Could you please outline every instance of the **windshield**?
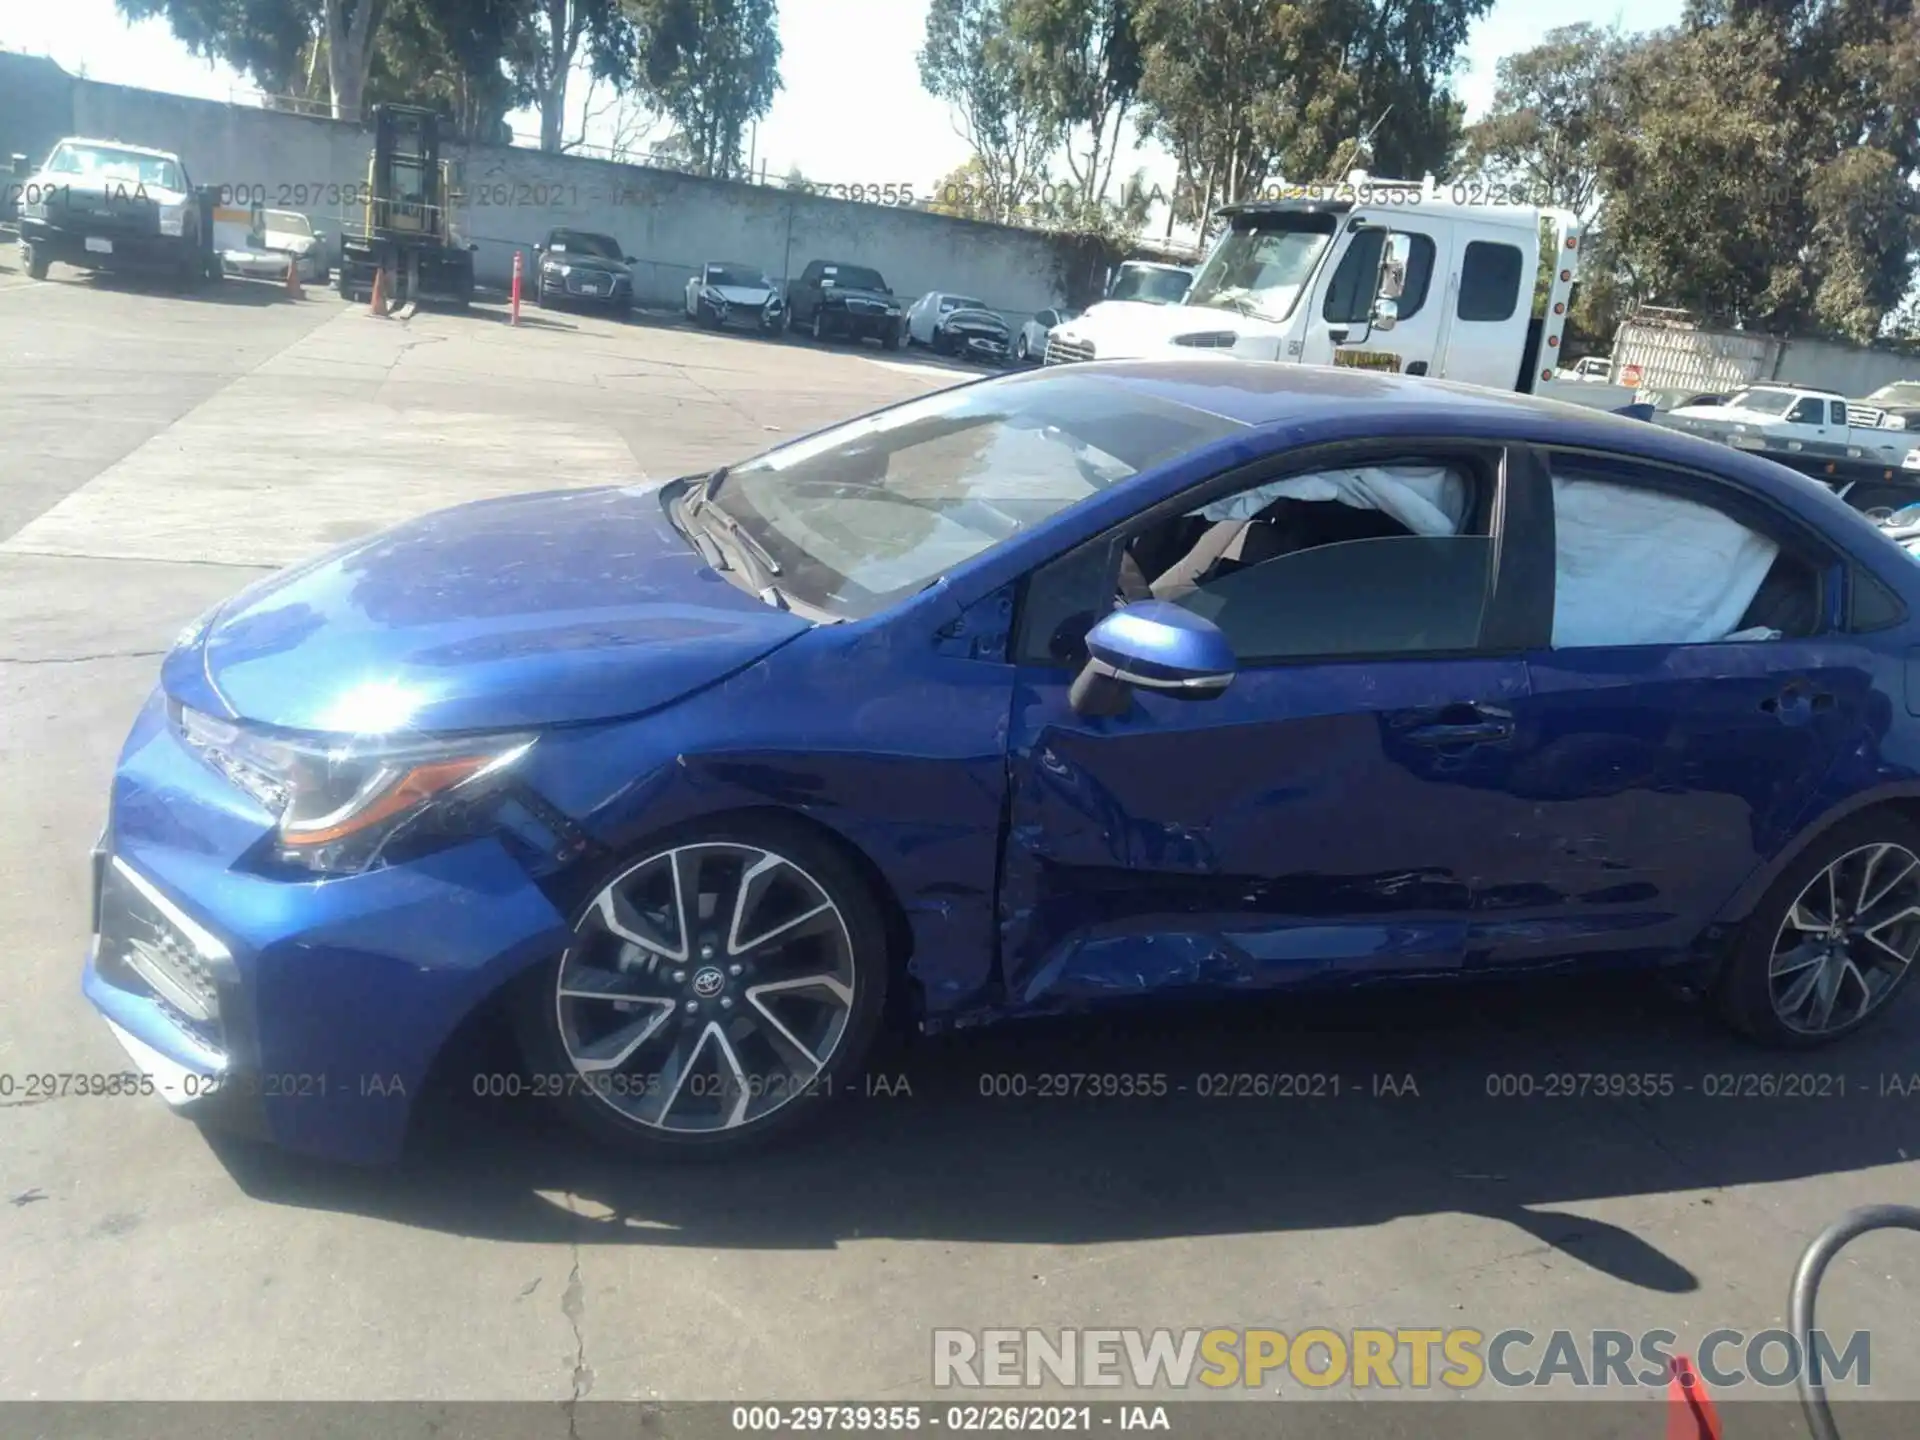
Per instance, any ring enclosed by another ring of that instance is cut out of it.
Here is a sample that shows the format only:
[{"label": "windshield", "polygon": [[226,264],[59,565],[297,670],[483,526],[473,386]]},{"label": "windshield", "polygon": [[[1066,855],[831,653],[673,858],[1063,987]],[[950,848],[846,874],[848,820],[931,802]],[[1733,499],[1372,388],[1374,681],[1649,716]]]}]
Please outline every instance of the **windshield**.
[{"label": "windshield", "polygon": [[830,269],[823,275],[823,285],[830,285],[836,288],[885,291],[885,283],[878,272],[864,267],[841,265]]},{"label": "windshield", "polygon": [[717,491],[713,505],[737,522],[780,565],[779,586],[798,603],[844,618],[861,618],[922,589],[951,569],[1137,472],[1242,428],[1234,421],[1153,399],[1132,387],[1093,377],[1048,375],[1042,378],[962,386],[890,408],[780,448],[731,470]]},{"label": "windshield", "polygon": [[185,187],[179,166],[168,158],[140,154],[106,146],[64,143],[56,149],[46,169],[52,173],[133,186],[148,186],[180,193]]},{"label": "windshield", "polygon": [[1284,214],[1241,217],[1221,240],[1196,277],[1186,300],[1189,304],[1206,305],[1277,323],[1288,320],[1315,274],[1331,242],[1336,218],[1327,214]]},{"label": "windshield", "polygon": [[265,212],[265,229],[280,233],[287,233],[299,236],[312,236],[312,231],[309,221],[305,216],[295,212],[271,210]]},{"label": "windshield", "polygon": [[551,233],[547,248],[573,254],[581,254],[616,260],[623,259],[623,250],[612,237],[593,233],[562,230]]},{"label": "windshield", "polygon": [[1124,265],[1106,297],[1118,301],[1126,300],[1158,304],[1177,304],[1186,294],[1192,279],[1188,272]]},{"label": "windshield", "polygon": [[1754,387],[1740,390],[1730,395],[1724,403],[1729,408],[1741,409],[1771,416],[1784,416],[1802,397],[1796,392],[1766,387]]},{"label": "windshield", "polygon": [[707,283],[716,286],[729,286],[755,288],[770,288],[769,283],[761,272],[743,267],[710,264],[707,268]]}]

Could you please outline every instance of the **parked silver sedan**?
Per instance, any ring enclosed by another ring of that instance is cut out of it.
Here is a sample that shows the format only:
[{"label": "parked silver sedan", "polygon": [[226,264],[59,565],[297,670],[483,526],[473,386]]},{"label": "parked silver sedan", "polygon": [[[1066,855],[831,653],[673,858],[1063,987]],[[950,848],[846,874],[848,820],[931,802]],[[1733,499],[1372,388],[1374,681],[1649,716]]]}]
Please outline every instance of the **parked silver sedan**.
[{"label": "parked silver sedan", "polygon": [[1047,308],[1038,312],[1020,327],[1015,340],[1013,358],[1017,363],[1041,363],[1044,359],[1048,334],[1056,326],[1077,318],[1080,312],[1076,309]]},{"label": "parked silver sedan", "polygon": [[1006,360],[1013,336],[1005,320],[981,300],[951,292],[928,292],[907,311],[907,343],[927,346],[937,354],[996,362]]},{"label": "parked silver sedan", "polygon": [[726,327],[730,322],[755,327],[768,333],[784,330],[787,320],[784,301],[777,287],[758,268],[731,262],[708,262],[686,283],[685,308],[687,317],[716,330]]}]

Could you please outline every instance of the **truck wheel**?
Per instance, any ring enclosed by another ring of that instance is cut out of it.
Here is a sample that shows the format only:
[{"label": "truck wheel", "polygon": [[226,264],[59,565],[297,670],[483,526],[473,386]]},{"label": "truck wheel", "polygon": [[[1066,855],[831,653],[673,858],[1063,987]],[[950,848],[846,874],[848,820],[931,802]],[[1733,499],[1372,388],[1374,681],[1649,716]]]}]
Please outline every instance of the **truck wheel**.
[{"label": "truck wheel", "polygon": [[50,261],[34,246],[26,244],[23,248],[26,273],[34,280],[44,280],[48,277]]},{"label": "truck wheel", "polygon": [[815,343],[824,343],[828,338],[824,328],[821,311],[817,308],[811,319],[810,328],[810,335]]}]

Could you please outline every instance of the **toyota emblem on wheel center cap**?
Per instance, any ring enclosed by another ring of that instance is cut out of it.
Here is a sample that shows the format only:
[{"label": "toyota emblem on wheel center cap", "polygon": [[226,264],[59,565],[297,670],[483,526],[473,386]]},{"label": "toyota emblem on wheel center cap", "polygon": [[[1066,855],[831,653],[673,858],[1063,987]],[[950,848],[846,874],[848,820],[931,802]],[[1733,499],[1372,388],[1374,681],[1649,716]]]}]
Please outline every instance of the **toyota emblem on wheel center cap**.
[{"label": "toyota emblem on wheel center cap", "polygon": [[703,999],[710,999],[719,994],[725,985],[725,975],[719,968],[710,966],[701,969],[694,975],[691,988],[696,996]]}]

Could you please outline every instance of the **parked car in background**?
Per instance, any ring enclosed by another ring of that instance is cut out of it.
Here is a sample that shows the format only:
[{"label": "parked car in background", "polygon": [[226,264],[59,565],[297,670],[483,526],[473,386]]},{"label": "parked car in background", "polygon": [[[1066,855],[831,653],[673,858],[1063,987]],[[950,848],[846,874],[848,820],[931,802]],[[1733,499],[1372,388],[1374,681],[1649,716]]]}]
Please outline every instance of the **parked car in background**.
[{"label": "parked car in background", "polygon": [[924,345],[938,354],[993,363],[1005,362],[1010,350],[1011,328],[1004,318],[978,299],[946,292],[930,292],[908,309],[907,334],[909,343]]},{"label": "parked car in background", "polygon": [[1054,326],[1077,317],[1079,310],[1048,308],[1039,312],[1021,325],[1016,336],[1013,357],[1019,363],[1040,363],[1045,357],[1047,336]]},{"label": "parked car in background", "polygon": [[1879,409],[1899,421],[1902,427],[1910,431],[1920,431],[1920,381],[1904,380],[1882,386],[1866,397],[1865,404]]},{"label": "parked car in background", "polygon": [[565,303],[597,305],[622,314],[630,312],[633,302],[632,274],[628,267],[636,262],[612,236],[572,229],[554,229],[537,249],[535,263],[535,301],[543,307]]},{"label": "parked car in background", "polygon": [[231,206],[215,208],[215,236],[224,273],[245,278],[284,281],[288,262],[295,264],[301,282],[325,285],[331,273],[322,248],[325,238],[314,231],[306,216],[296,211],[256,209],[249,213]]},{"label": "parked car in background", "polygon": [[787,297],[788,325],[808,333],[814,340],[873,338],[889,349],[901,349],[907,337],[903,306],[877,270],[861,265],[815,259],[789,287]]},{"label": "parked car in background", "polygon": [[686,283],[685,312],[689,319],[718,330],[732,323],[751,326],[769,334],[786,328],[786,306],[777,286],[755,267],[737,263],[709,261]]},{"label": "parked car in background", "polygon": [[907,311],[907,340],[910,345],[933,346],[945,319],[957,310],[984,310],[988,308],[983,301],[952,292],[929,292],[918,299]]},{"label": "parked car in background", "polygon": [[1606,383],[1610,380],[1612,367],[1610,358],[1603,356],[1588,356],[1580,359],[1571,366],[1561,368],[1558,373],[1559,378],[1573,381],[1597,383]]},{"label": "parked car in background", "polygon": [[295,257],[301,281],[325,285],[330,275],[330,267],[325,249],[326,235],[315,230],[307,216],[297,211],[268,209],[264,213],[262,237],[263,247],[270,252],[279,252]]},{"label": "parked car in background", "polygon": [[59,141],[44,164],[22,184],[18,219],[23,267],[31,279],[45,279],[53,262],[87,270],[126,270],[159,273],[186,287],[219,273],[210,229],[184,163],[174,153],[111,141],[72,137]]},{"label": "parked car in background", "polygon": [[119,756],[95,863],[83,992],[166,1100],[291,1148],[362,1163],[395,1159],[427,1077],[468,1019],[503,1006],[516,1023],[525,1066],[502,1095],[541,1093],[606,1145],[707,1151],[752,1146],[857,1089],[882,1023],[944,1029],[1124,1000],[1153,1002],[1616,965],[1663,968],[1758,1043],[1793,1050],[1840,1039],[1889,1011],[1920,951],[1920,730],[1906,682],[1920,638],[1920,568],[1824,489],[1765,460],[1650,424],[1423,377],[1200,358],[1066,365],[941,389],[699,476],[490,499],[423,516],[257,582],[179,636]]}]

